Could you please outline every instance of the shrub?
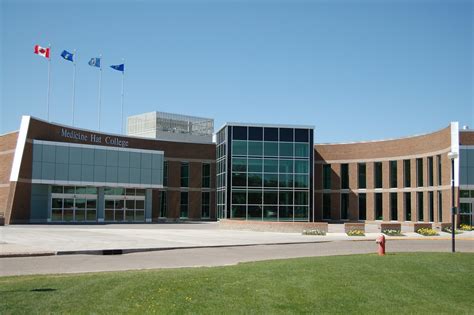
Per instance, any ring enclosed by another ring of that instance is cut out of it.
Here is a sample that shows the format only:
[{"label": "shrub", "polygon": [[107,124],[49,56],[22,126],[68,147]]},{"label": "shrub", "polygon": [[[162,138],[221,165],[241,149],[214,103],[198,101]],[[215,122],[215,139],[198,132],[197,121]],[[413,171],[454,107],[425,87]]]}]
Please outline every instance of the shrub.
[{"label": "shrub", "polygon": [[460,226],[460,230],[466,231],[470,231],[473,230],[473,227],[467,224],[461,224]]},{"label": "shrub", "polygon": [[317,235],[324,236],[326,235],[326,231],[317,229],[311,229],[309,230],[303,230],[302,234],[305,235]]},{"label": "shrub", "polygon": [[[450,233],[452,233],[452,228],[450,227],[445,227],[441,229],[443,230],[441,231],[448,233],[452,234]],[[456,229],[455,232],[455,234],[460,234],[463,232],[461,231]]]},{"label": "shrub", "polygon": [[353,229],[354,230],[349,230],[346,234],[349,236],[365,236],[365,234],[363,230]]},{"label": "shrub", "polygon": [[394,229],[386,229],[382,230],[382,233],[389,236],[403,236],[403,235],[400,230]]},{"label": "shrub", "polygon": [[421,228],[416,231],[416,232],[424,236],[435,236],[439,234],[433,229],[431,228]]}]

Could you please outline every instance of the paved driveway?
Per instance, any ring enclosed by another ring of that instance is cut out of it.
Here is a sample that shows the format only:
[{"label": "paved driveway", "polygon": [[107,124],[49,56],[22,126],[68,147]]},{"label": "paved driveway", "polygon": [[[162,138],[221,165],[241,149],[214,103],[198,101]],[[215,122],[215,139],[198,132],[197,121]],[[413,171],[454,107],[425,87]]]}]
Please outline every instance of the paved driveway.
[{"label": "paved driveway", "polygon": [[[84,252],[108,249],[136,250],[228,246],[235,246],[265,244],[277,244],[322,242],[340,240],[374,240],[380,233],[367,233],[365,237],[349,237],[343,233],[330,233],[325,236],[307,236],[295,233],[260,232],[250,231],[228,230],[219,229],[219,224],[215,222],[207,223],[159,224],[117,225],[12,225],[0,227],[0,256],[10,253],[22,253],[26,254],[45,253]],[[462,233],[459,237],[472,237],[474,232]],[[417,234],[412,233],[405,238],[415,237],[420,238]],[[443,237],[450,237],[445,232]]]},{"label": "paved driveway", "polygon": [[[376,244],[372,241],[330,241],[332,242],[281,245],[265,245],[230,247],[167,250],[161,251],[134,253],[122,255],[105,256],[99,255],[71,255],[36,257],[6,258],[0,258],[0,276],[14,275],[76,273],[164,268],[195,267],[204,267],[231,265],[243,262],[301,257],[358,254],[373,253],[375,256]],[[389,240],[387,244],[388,254],[395,252],[450,252],[450,240]],[[460,240],[457,245],[458,251],[467,252],[474,252],[474,241]]]}]

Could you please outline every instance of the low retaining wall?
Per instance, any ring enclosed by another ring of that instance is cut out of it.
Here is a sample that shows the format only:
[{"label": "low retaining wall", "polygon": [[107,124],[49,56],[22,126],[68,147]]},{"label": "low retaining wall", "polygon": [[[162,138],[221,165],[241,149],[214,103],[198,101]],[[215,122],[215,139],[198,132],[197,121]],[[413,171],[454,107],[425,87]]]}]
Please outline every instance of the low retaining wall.
[{"label": "low retaining wall", "polygon": [[269,222],[255,221],[233,220],[219,220],[219,228],[225,229],[238,230],[262,231],[271,232],[282,232],[297,233],[301,233],[305,230],[317,229],[321,231],[328,232],[328,222]]},{"label": "low retaining wall", "polygon": [[432,224],[430,223],[414,223],[413,226],[413,231],[415,232],[420,229],[423,228],[427,228],[431,229],[432,228]]},{"label": "low retaining wall", "polygon": [[381,231],[388,230],[394,230],[401,231],[401,224],[399,223],[381,223],[380,226]]},{"label": "low retaining wall", "polygon": [[446,228],[447,228],[451,229],[452,225],[451,223],[447,222],[443,222],[441,223],[437,223],[433,224],[433,228],[440,229],[438,230],[442,230]]},{"label": "low retaining wall", "polygon": [[344,223],[344,227],[345,233],[348,233],[349,231],[356,230],[360,230],[364,232],[365,234],[365,223],[351,222],[347,223]]}]

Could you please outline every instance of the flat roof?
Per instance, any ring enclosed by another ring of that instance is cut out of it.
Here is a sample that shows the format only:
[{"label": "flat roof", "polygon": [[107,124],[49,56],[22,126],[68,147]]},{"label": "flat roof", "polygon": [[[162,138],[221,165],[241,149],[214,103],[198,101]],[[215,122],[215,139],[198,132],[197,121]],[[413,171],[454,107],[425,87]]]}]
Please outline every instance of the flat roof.
[{"label": "flat roof", "polygon": [[232,126],[253,127],[258,127],[279,128],[287,128],[306,129],[310,129],[314,130],[315,127],[310,125],[301,125],[281,124],[276,124],[256,123],[252,123],[232,122],[226,122],[222,127],[218,129],[219,131],[228,126]]}]

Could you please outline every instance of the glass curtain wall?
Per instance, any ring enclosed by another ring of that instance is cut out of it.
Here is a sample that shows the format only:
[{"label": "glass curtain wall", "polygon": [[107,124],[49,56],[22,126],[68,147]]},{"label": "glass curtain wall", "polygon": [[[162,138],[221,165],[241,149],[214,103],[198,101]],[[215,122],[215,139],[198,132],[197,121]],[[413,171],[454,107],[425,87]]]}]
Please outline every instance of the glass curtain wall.
[{"label": "glass curtain wall", "polygon": [[[306,129],[242,126],[227,126],[227,139],[230,143],[230,156],[226,159],[225,154],[226,141],[219,138],[222,131],[218,133],[218,173],[224,176],[218,175],[218,209],[222,218],[223,209],[219,207],[226,204],[225,198],[230,196],[230,219],[282,221],[309,221],[310,195],[312,148],[312,129]],[[230,179],[226,186],[231,188],[231,192],[226,192],[219,187],[225,187],[226,181]],[[230,164],[227,169],[231,176],[223,171],[226,161]]]}]

